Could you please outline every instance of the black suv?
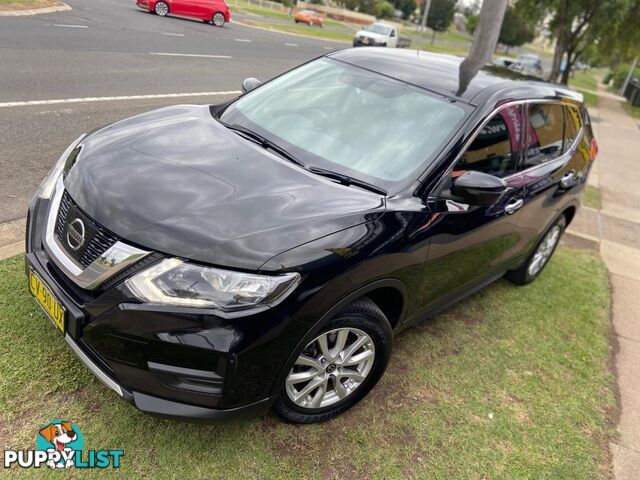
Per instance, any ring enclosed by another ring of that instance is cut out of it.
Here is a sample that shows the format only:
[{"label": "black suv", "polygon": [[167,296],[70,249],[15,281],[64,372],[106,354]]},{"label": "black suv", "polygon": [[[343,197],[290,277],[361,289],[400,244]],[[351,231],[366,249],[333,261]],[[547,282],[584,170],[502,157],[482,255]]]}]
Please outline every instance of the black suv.
[{"label": "black suv", "polygon": [[77,139],[69,146],[35,195],[29,210],[26,265],[30,290],[83,363],[112,390],[144,412],[177,418],[216,419],[272,408],[285,419],[297,422],[323,421],[344,411],[364,397],[381,377],[389,361],[394,335],[504,275],[518,285],[529,283],[540,274],[576,211],[597,148],[581,95],[554,85],[542,83],[501,67],[487,66],[474,71],[456,57],[374,48],[345,50],[316,59],[261,85],[254,78],[244,82],[246,93],[227,104],[212,106],[173,106],[126,119]]}]

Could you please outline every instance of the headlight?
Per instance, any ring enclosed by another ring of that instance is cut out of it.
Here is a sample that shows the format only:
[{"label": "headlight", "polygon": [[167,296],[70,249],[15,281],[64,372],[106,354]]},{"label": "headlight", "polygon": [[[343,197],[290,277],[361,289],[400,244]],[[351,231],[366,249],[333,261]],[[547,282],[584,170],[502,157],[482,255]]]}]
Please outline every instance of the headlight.
[{"label": "headlight", "polygon": [[50,199],[53,193],[57,181],[63,171],[67,161],[77,146],[83,139],[87,135],[83,134],[74,141],[64,152],[50,171],[41,184],[35,196],[45,199]]},{"label": "headlight", "polygon": [[263,305],[273,306],[281,301],[298,285],[300,278],[299,273],[290,273],[278,275],[262,275],[237,272],[188,263],[175,258],[171,258],[147,269],[127,280],[126,285],[142,301],[167,305],[216,308],[227,311],[241,310]]}]

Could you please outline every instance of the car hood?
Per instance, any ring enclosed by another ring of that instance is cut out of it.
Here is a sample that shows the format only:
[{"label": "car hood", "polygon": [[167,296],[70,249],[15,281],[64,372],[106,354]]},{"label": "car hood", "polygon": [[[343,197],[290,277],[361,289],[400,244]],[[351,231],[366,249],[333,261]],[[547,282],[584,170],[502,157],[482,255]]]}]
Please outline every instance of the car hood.
[{"label": "car hood", "polygon": [[364,30],[361,30],[356,33],[356,37],[367,37],[371,39],[378,40],[385,40],[389,37],[385,35],[368,31]]},{"label": "car hood", "polygon": [[376,218],[384,209],[384,198],[372,192],[337,184],[326,178],[312,174],[230,131],[214,119],[207,106],[175,106],[154,111],[124,120],[86,136],[77,162],[65,177],[65,188],[83,211],[129,243],[168,254],[222,266],[255,270],[275,255],[310,241]]}]

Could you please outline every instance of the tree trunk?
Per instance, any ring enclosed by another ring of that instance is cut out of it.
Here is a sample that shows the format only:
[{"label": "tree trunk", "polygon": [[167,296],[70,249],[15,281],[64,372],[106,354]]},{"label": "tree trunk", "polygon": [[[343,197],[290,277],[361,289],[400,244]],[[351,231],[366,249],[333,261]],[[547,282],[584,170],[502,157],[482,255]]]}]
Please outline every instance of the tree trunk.
[{"label": "tree trunk", "polygon": [[508,45],[506,45],[506,53],[505,53],[508,57],[510,50],[510,46]]},{"label": "tree trunk", "polygon": [[556,82],[560,73],[560,67],[566,48],[566,25],[565,27],[567,8],[568,0],[562,0],[561,7],[559,14],[559,21],[558,25],[556,43],[551,71],[548,80],[551,82]]},{"label": "tree trunk", "polygon": [[468,57],[460,64],[459,73],[459,81],[457,93],[458,96],[462,95],[466,90],[470,82],[477,74],[480,69],[490,62],[493,53],[497,45],[500,32],[507,5],[507,0],[492,0],[483,2],[475,30],[473,42]]},{"label": "tree trunk", "polygon": [[484,65],[490,62],[492,54],[496,48],[504,16],[507,6],[507,0],[493,0],[483,2],[478,18],[473,41],[468,59],[475,64]]},{"label": "tree trunk", "polygon": [[432,34],[430,44],[433,45],[434,43],[435,38],[436,34],[436,30],[434,29],[432,32]]}]

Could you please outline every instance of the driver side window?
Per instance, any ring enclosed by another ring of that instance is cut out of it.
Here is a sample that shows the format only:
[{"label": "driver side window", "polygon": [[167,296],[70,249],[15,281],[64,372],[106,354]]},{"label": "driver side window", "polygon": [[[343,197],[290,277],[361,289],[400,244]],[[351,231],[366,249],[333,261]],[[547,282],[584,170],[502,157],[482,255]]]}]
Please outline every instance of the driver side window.
[{"label": "driver side window", "polygon": [[521,106],[517,105],[504,108],[492,117],[478,134],[456,165],[454,171],[459,172],[474,170],[500,177],[507,176],[516,172],[522,124]]}]

